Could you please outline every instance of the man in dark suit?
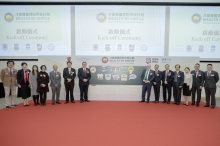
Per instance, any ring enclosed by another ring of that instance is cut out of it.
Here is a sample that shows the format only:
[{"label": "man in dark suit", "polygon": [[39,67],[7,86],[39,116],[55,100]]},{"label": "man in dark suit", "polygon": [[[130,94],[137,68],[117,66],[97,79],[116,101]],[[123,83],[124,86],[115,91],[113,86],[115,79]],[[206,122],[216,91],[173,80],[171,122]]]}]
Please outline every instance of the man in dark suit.
[{"label": "man in dark suit", "polygon": [[149,103],[151,91],[152,83],[153,85],[154,75],[154,71],[150,69],[151,67],[151,65],[149,64],[145,67],[147,68],[143,70],[141,77],[143,85],[142,88],[142,100],[139,102],[145,102],[145,100],[146,90],[147,92],[147,100],[146,102]]},{"label": "man in dark suit", "polygon": [[72,62],[68,61],[67,63],[67,67],[65,69],[64,67],[63,74],[64,81],[66,92],[66,100],[65,104],[67,104],[69,101],[69,92],[70,94],[70,98],[72,103],[74,103],[73,88],[74,90],[74,80],[76,76],[76,74],[75,69],[70,66],[72,66]]},{"label": "man in dark suit", "polygon": [[198,64],[197,62],[194,67],[195,69],[196,70],[192,70],[191,73],[193,75],[193,79],[192,92],[192,105],[195,105],[195,95],[197,91],[197,99],[196,106],[199,106],[201,98],[202,86],[203,88],[204,80],[204,75],[203,71],[199,70],[200,66],[199,62]]},{"label": "man in dark suit", "polygon": [[178,64],[176,65],[175,66],[175,70],[173,74],[173,90],[174,104],[179,105],[181,102],[181,93],[184,82],[184,74],[181,70],[180,72],[180,65]]},{"label": "man in dark suit", "polygon": [[[162,73],[162,78],[163,94],[163,103],[166,103],[167,101],[167,104],[170,104],[171,97],[172,85],[172,81],[173,71],[168,68],[170,67],[167,63],[165,66],[165,69]],[[167,99],[166,95],[167,97],[167,91],[168,93],[168,99]]]},{"label": "man in dark suit", "polygon": [[203,107],[210,107],[210,95],[211,97],[211,108],[214,109],[216,105],[215,92],[216,94],[216,84],[219,80],[219,74],[215,71],[211,70],[213,69],[213,65],[212,64],[208,64],[207,67],[207,71],[204,72],[204,79],[205,83],[204,84],[206,96],[206,105]]},{"label": "man in dark suit", "polygon": [[[80,92],[80,103],[84,102],[82,101],[91,102],[88,99],[88,93],[89,81],[91,77],[90,69],[85,67],[87,66],[87,63],[86,62],[82,62],[82,68],[79,68],[78,71],[79,84]],[[84,96],[84,101],[83,98],[83,94]]]},{"label": "man in dark suit", "polygon": [[154,76],[153,85],[155,97],[155,101],[152,102],[157,103],[159,102],[160,92],[161,82],[162,76],[162,72],[158,70],[159,66],[159,65],[156,64],[154,68],[155,68],[155,69],[154,73],[155,72]]}]

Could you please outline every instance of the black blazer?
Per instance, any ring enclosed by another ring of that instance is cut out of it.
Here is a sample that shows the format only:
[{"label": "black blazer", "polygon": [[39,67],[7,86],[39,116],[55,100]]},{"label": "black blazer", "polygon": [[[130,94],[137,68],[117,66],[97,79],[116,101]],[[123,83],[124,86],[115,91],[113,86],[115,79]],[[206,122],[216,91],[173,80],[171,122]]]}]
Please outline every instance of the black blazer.
[{"label": "black blazer", "polygon": [[215,88],[216,88],[216,84],[219,80],[219,74],[215,71],[212,70],[211,73],[210,77],[207,76],[207,71],[204,72],[204,78],[205,84],[204,82],[204,87]]},{"label": "black blazer", "polygon": [[[63,72],[64,84],[73,84],[74,86],[74,80],[76,76],[76,72],[74,68],[71,68],[71,72],[72,72],[70,75],[68,68],[66,68],[68,67],[64,68]],[[71,79],[71,82],[69,82],[68,83],[67,78]]]},{"label": "black blazer", "polygon": [[[167,82],[168,84],[167,85],[173,85],[172,84],[173,71],[171,70],[169,70],[169,72],[167,76]],[[166,71],[165,69],[162,73],[162,86],[166,85],[167,84],[164,84],[166,75]]]},{"label": "black blazer", "polygon": [[178,72],[177,78],[177,82],[175,84],[174,80],[175,82],[176,71],[174,71],[173,74],[173,85],[176,84],[178,86],[183,86],[184,82],[184,73],[181,71]]},{"label": "black blazer", "polygon": [[[22,69],[18,70],[17,75],[17,84],[19,84],[20,85],[23,80],[24,82],[24,71],[25,70]],[[28,69],[27,68],[29,78],[30,78],[30,74],[32,72]],[[28,81],[29,83],[29,80]]]},{"label": "black blazer", "polygon": [[154,78],[153,82],[156,82],[156,85],[161,85],[162,76],[162,72],[158,70],[158,73],[156,75],[156,71],[154,71],[155,75],[154,73]]},{"label": "black blazer", "polygon": [[[154,74],[155,74],[153,70],[150,69],[150,72],[148,74],[148,81],[150,81],[150,83],[147,83],[151,85],[154,79]],[[145,76],[146,70],[147,69],[144,69],[141,76],[142,83],[144,86],[145,83],[143,81]]]},{"label": "black blazer", "polygon": [[[84,73],[83,68],[79,68],[78,71],[79,85],[79,86],[84,85],[89,85],[89,80],[90,80],[91,76],[91,73],[89,68],[86,68],[86,76]],[[87,79],[88,81],[86,82],[83,81],[83,79]]]},{"label": "black blazer", "polygon": [[195,87],[203,86],[204,84],[204,72],[200,70],[198,70],[197,79],[196,76],[195,70],[192,70],[191,73],[193,76],[193,82],[192,86]]}]

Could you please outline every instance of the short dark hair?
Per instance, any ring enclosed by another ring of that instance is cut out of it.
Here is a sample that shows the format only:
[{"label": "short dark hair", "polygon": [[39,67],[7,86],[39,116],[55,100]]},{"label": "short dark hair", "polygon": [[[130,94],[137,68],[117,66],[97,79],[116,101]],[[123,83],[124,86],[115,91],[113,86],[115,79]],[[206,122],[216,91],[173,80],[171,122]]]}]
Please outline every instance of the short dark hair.
[{"label": "short dark hair", "polygon": [[180,65],[178,64],[176,64],[175,67],[176,69],[176,66],[179,66],[180,69]]},{"label": "short dark hair", "polygon": [[186,70],[187,68],[190,72],[190,68],[189,67],[185,67]]},{"label": "short dark hair", "polygon": [[15,64],[13,60],[8,60],[7,63],[7,67],[9,63],[12,62],[14,66],[14,64]]},{"label": "short dark hair", "polygon": [[87,62],[83,61],[85,62],[82,62],[82,65],[84,63],[87,64]]},{"label": "short dark hair", "polygon": [[194,64],[200,66],[200,64],[198,63]]},{"label": "short dark hair", "polygon": [[214,65],[211,64],[207,64],[208,67],[209,65],[212,66]]},{"label": "short dark hair", "polygon": [[23,62],[22,61],[21,66],[26,65],[27,67],[27,63],[26,62]]},{"label": "short dark hair", "polygon": [[159,65],[157,64],[154,65],[159,67]]},{"label": "short dark hair", "polygon": [[41,65],[40,70],[41,68],[41,71],[44,66],[46,70],[47,68],[45,65]]},{"label": "short dark hair", "polygon": [[72,63],[71,61],[68,61],[67,64],[69,63],[73,64]]},{"label": "short dark hair", "polygon": [[165,66],[171,66],[169,64],[165,64]]}]

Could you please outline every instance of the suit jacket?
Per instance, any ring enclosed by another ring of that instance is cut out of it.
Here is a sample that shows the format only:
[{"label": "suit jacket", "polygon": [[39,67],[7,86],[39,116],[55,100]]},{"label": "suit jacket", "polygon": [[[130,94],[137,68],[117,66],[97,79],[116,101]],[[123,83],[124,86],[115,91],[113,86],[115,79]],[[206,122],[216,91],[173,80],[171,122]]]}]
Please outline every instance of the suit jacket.
[{"label": "suit jacket", "polygon": [[16,83],[17,77],[17,70],[15,69],[14,68],[11,76],[10,73],[8,69],[9,68],[4,68],[6,69],[2,69],[1,72],[1,79],[3,83],[4,86],[10,86],[11,84],[15,86],[17,85],[17,81]]},{"label": "suit jacket", "polygon": [[[152,84],[152,83],[154,79],[154,74],[155,74],[153,70],[150,70],[148,74],[148,81],[149,81],[151,82],[147,84]],[[141,76],[142,81],[144,80],[146,72],[146,69],[144,69]],[[142,82],[143,84],[143,85],[147,83],[143,82]]]},{"label": "suit jacket", "polygon": [[[79,86],[84,85],[89,85],[89,80],[90,80],[91,76],[91,73],[89,68],[86,68],[86,74],[84,74],[83,68],[79,68],[78,71],[79,85]],[[83,81],[83,79],[87,79],[88,81],[86,82]]]},{"label": "suit jacket", "polygon": [[[48,84],[49,82],[49,76],[47,72],[44,72],[40,71],[37,76],[37,80],[38,84],[37,88],[37,92],[49,92]],[[45,84],[47,86],[43,87],[41,86],[41,84]]]},{"label": "suit jacket", "polygon": [[[172,70],[169,70],[169,72],[167,76],[167,83],[169,84],[166,84],[172,86],[173,72]],[[166,71],[165,69],[162,73],[162,86],[167,85],[165,84],[164,84],[166,76]]]},{"label": "suit jacket", "polygon": [[[63,72],[64,84],[73,84],[74,86],[74,80],[76,76],[76,72],[74,68],[71,68],[71,72],[72,72],[70,75],[68,68],[66,68],[68,67],[64,68]],[[71,82],[69,82],[68,83],[67,78],[71,79]]]},{"label": "suit jacket", "polygon": [[211,74],[208,78],[207,73],[207,71],[204,72],[204,78],[205,84],[204,82],[204,87],[215,88],[216,88],[216,84],[219,80],[219,75],[215,70],[214,72],[212,69]]},{"label": "suit jacket", "polygon": [[[19,84],[20,85],[23,80],[24,82],[24,71],[25,70],[22,69],[18,70],[17,77],[17,84]],[[27,68],[29,78],[30,78],[30,74],[32,72],[28,69]],[[29,81],[28,80],[28,82],[29,82]]]},{"label": "suit jacket", "polygon": [[196,75],[195,70],[192,70],[191,73],[193,76],[193,85],[191,86],[196,87],[203,86],[204,84],[204,72],[200,70],[198,70],[197,78]]},{"label": "suit jacket", "polygon": [[154,73],[154,78],[153,82],[156,82],[156,85],[161,85],[162,76],[162,72],[158,70],[158,73],[156,75],[156,71],[154,71],[155,75]]},{"label": "suit jacket", "polygon": [[55,84],[58,84],[59,87],[61,87],[61,73],[57,71],[56,75],[54,72],[55,71],[51,71],[49,74],[50,80],[51,81],[50,84],[51,87],[55,87]]},{"label": "suit jacket", "polygon": [[176,84],[178,86],[183,86],[184,82],[184,73],[181,71],[178,72],[177,78],[177,82],[175,84],[174,80],[175,82],[176,71],[174,71],[173,74],[173,85]]}]

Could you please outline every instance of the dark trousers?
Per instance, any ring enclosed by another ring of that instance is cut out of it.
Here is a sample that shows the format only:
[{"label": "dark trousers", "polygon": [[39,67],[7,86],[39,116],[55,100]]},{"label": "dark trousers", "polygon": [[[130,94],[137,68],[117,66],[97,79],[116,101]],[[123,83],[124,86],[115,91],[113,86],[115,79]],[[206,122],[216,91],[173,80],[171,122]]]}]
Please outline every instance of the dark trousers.
[{"label": "dark trousers", "polygon": [[143,83],[142,90],[142,98],[143,102],[145,100],[146,90],[147,92],[147,101],[151,100],[150,99],[151,90],[152,84],[150,83],[145,83],[144,85]]},{"label": "dark trousers", "polygon": [[201,95],[202,89],[199,88],[199,85],[198,87],[194,86],[192,88],[192,102],[195,103],[195,95],[197,92],[197,103],[199,104],[201,100]]},{"label": "dark trousers", "polygon": [[47,92],[40,92],[40,100],[41,104],[45,104],[46,102],[47,96]]},{"label": "dark trousers", "polygon": [[181,94],[182,88],[178,88],[180,87],[175,84],[177,83],[174,83],[173,87],[173,91],[174,103],[180,103],[181,101]]},{"label": "dark trousers", "polygon": [[[172,90],[171,85],[167,84],[164,84],[163,87],[163,100],[165,101],[169,100],[168,101],[170,102],[171,98],[171,92]],[[167,91],[168,93],[168,99],[167,98]]]},{"label": "dark trousers", "polygon": [[74,87],[74,85],[70,84],[65,84],[66,96],[66,101],[69,102],[69,94],[70,92],[70,97],[71,101],[74,101],[73,91]]},{"label": "dark trousers", "polygon": [[153,85],[155,97],[155,101],[159,101],[160,93],[160,84],[155,84],[157,85]]},{"label": "dark trousers", "polygon": [[33,99],[35,104],[39,103],[39,95],[33,95]]},{"label": "dark trousers", "polygon": [[216,88],[211,88],[205,87],[206,100],[206,104],[209,105],[210,105],[210,95],[211,97],[211,105],[216,106],[216,100],[215,96],[216,92]]},{"label": "dark trousers", "polygon": [[80,100],[83,100],[83,94],[84,96],[84,100],[88,100],[88,89],[89,85],[81,85],[79,86],[80,90]]}]

